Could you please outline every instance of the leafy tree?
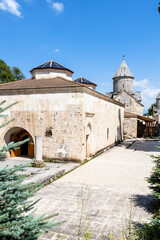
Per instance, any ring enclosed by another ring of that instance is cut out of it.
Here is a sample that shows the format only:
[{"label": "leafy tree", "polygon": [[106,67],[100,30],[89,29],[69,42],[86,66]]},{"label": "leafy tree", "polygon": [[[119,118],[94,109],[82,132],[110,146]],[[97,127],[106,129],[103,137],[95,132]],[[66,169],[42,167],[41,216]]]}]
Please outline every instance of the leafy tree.
[{"label": "leafy tree", "polygon": [[4,61],[0,59],[0,83],[10,82],[15,81],[15,78],[10,68]]},{"label": "leafy tree", "polygon": [[153,107],[156,106],[156,103],[153,103],[149,109],[148,107],[148,111],[147,115],[153,116]]},{"label": "leafy tree", "polygon": [[21,71],[18,67],[13,67],[12,70],[12,72],[16,81],[19,80],[26,78],[25,77]]},{"label": "leafy tree", "polygon": [[0,59],[0,83],[4,83],[11,82],[19,80],[26,78],[25,77],[21,71],[18,67],[14,67],[11,69],[4,61]]},{"label": "leafy tree", "polygon": [[[53,217],[58,214],[54,214],[46,217],[44,214],[38,217],[35,217],[34,214],[35,211],[32,210],[37,201],[32,203],[28,199],[34,195],[34,193],[42,187],[36,184],[23,184],[23,181],[27,175],[23,174],[18,174],[19,171],[25,171],[28,165],[17,165],[12,168],[6,167],[0,170],[0,240],[37,240],[39,235],[45,232],[53,226],[60,223],[54,223]],[[16,149],[22,144],[29,140],[27,139],[23,141],[18,143],[11,142],[7,146],[3,146],[0,150],[0,160],[5,160],[5,153],[12,149]],[[2,113],[8,108],[12,106],[13,104],[4,108],[0,107],[0,117],[3,117]],[[7,123],[5,123],[0,126],[0,128],[6,125]],[[5,101],[2,101],[0,105],[1,106]],[[11,119],[8,123],[14,120],[15,119]],[[48,221],[51,217],[53,220]]]}]

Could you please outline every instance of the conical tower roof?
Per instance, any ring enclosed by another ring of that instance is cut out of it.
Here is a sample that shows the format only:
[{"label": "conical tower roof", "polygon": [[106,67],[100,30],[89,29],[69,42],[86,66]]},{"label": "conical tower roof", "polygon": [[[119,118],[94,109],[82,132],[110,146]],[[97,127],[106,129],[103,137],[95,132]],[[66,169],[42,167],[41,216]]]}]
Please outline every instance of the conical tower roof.
[{"label": "conical tower roof", "polygon": [[156,98],[156,99],[160,99],[160,91],[158,95]]},{"label": "conical tower roof", "polygon": [[123,77],[131,78],[134,79],[134,77],[129,68],[124,59],[123,60],[121,64],[115,74],[113,78],[113,79]]}]

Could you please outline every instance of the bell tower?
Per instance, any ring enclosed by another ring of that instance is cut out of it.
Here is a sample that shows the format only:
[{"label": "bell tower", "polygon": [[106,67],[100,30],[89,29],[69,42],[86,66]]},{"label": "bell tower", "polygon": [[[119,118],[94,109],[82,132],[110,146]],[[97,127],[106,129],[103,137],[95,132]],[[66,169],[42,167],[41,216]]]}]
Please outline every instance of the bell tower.
[{"label": "bell tower", "polygon": [[121,64],[115,74],[113,78],[113,92],[115,93],[119,93],[125,91],[129,93],[133,93],[133,83],[134,77],[129,68],[124,59],[123,60]]}]

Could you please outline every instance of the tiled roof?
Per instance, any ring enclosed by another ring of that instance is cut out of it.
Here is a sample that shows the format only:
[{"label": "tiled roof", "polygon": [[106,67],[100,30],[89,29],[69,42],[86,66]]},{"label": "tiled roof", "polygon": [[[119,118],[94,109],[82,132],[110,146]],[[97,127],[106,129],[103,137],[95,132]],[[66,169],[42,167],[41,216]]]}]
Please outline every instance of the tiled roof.
[{"label": "tiled roof", "polygon": [[82,77],[80,77],[75,80],[73,81],[76,82],[84,84],[91,84],[97,86],[96,84]]},{"label": "tiled roof", "polygon": [[81,85],[72,81],[67,80],[59,77],[55,78],[41,79],[26,79],[12,82],[8,83],[0,84],[0,91],[3,90],[13,90],[30,89],[36,89],[53,88],[71,87],[81,87]]},{"label": "tiled roof", "polygon": [[134,78],[134,77],[129,68],[124,59],[123,60],[117,71],[114,76],[113,79],[115,78],[124,77]]},{"label": "tiled roof", "polygon": [[45,63],[38,66],[34,68],[29,72],[31,72],[36,69],[50,69],[48,68],[52,69],[67,70],[73,73],[74,72],[65,67],[59,64],[52,60],[50,61]]},{"label": "tiled roof", "polygon": [[[95,96],[101,97],[103,99],[114,104],[124,107],[124,104],[121,103],[112,99],[110,99],[106,96],[100,93],[93,90],[86,86],[76,82],[64,79],[60,77],[56,77],[58,78],[37,79],[33,79],[35,78],[30,79],[26,79],[12,82],[1,84],[0,85],[0,96],[2,93],[2,95],[7,93],[8,95],[7,91],[12,91],[17,90],[15,91],[21,90],[26,91],[24,90],[45,89],[55,89],[68,88],[72,88],[83,87],[88,93],[88,91],[94,95]],[[12,93],[17,94],[16,92],[14,93],[14,92]]]}]

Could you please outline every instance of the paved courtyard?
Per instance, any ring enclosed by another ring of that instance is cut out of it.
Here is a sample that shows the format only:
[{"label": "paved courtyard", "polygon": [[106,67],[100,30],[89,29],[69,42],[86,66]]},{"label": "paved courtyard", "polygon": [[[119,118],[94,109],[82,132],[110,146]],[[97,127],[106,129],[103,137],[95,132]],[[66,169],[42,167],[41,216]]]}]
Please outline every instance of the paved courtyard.
[{"label": "paved courtyard", "polygon": [[27,165],[25,172],[25,173],[27,176],[27,177],[24,181],[25,184],[33,182],[38,184],[39,183],[46,184],[52,180],[58,177],[63,175],[68,172],[74,169],[80,165],[79,163],[70,162],[56,163],[45,162],[45,167],[41,168],[31,167],[30,164],[33,160],[31,158],[21,157],[13,157],[4,161],[0,161],[0,169],[4,168],[7,164],[9,168],[10,167],[13,167],[14,165],[18,165],[22,164]]},{"label": "paved courtyard", "polygon": [[131,213],[131,218],[132,222],[146,222],[151,215],[150,210],[152,197],[145,178],[150,175],[153,164],[150,156],[151,154],[158,155],[160,150],[155,147],[160,146],[160,142],[156,141],[142,141],[129,142],[125,142],[116,146],[83,165],[37,192],[34,199],[41,198],[41,199],[36,205],[38,215],[44,213],[48,214],[59,213],[59,217],[55,217],[55,221],[61,221],[66,220],[66,222],[58,226],[53,227],[54,230],[40,238],[43,239],[60,239],[54,233],[61,233],[66,236],[66,239],[75,239],[79,234],[81,237],[88,228],[92,234],[92,239],[106,239],[105,236],[108,232],[110,230],[117,233],[122,231],[122,229],[127,222]]}]

